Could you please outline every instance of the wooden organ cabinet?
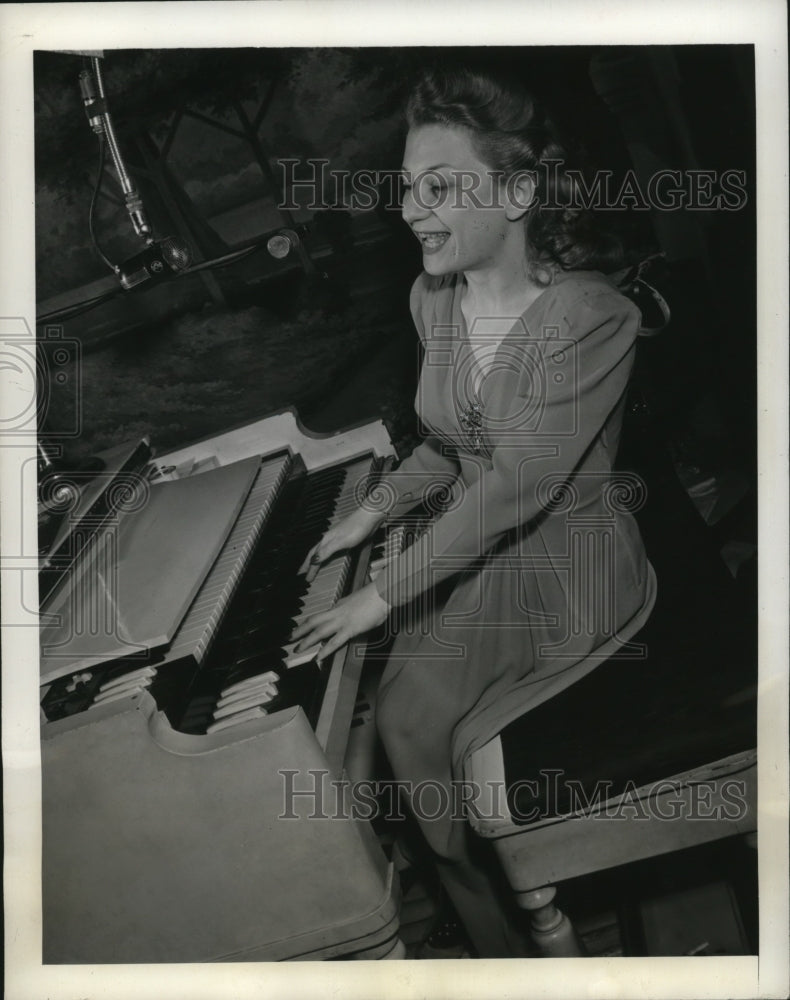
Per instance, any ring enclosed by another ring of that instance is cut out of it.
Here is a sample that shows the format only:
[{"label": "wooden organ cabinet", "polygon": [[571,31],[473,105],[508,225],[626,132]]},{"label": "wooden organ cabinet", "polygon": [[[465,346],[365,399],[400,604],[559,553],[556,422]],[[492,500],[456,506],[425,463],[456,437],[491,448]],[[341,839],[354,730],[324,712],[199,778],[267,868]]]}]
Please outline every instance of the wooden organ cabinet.
[{"label": "wooden organ cabinet", "polygon": [[151,461],[146,442],[107,453],[102,470],[72,484],[56,481],[48,501],[69,506],[41,563],[41,693],[43,806],[43,957],[45,963],[125,963],[400,957],[397,878],[368,822],[349,815],[338,795],[365,647],[353,642],[318,666],[310,656],[296,656],[288,643],[295,619],[326,607],[365,581],[371,546],[325,564],[309,588],[297,571],[305,553],[395,452],[381,422],[321,438],[302,431],[292,411],[286,411]]}]

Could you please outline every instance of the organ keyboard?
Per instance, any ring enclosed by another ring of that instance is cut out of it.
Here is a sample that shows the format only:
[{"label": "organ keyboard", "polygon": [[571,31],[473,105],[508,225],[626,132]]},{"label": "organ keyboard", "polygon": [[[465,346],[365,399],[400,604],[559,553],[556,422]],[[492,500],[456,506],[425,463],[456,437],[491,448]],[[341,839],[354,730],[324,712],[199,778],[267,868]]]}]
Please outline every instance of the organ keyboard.
[{"label": "organ keyboard", "polygon": [[[397,884],[391,867],[366,820],[354,816],[339,791],[364,649],[355,643],[317,664],[312,650],[296,656],[289,634],[304,616],[326,608],[366,580],[370,546],[325,563],[309,586],[297,571],[307,551],[345,513],[394,451],[380,422],[323,439],[303,432],[289,411],[159,458],[141,470],[137,500],[103,515],[90,541],[56,547],[64,564],[42,607],[42,702],[44,961],[73,963],[291,959],[400,956],[397,934]],[[50,580],[56,558],[44,559]]]}]

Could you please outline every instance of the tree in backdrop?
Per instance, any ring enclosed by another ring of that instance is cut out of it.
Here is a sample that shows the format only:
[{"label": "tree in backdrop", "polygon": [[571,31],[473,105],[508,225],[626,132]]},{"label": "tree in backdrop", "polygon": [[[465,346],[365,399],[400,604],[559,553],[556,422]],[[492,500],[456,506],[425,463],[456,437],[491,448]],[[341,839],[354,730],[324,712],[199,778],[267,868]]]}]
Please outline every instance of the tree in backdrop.
[{"label": "tree in backdrop", "polygon": [[[219,255],[235,243],[233,232],[224,235],[211,222],[212,216],[256,200],[278,203],[283,192],[277,161],[285,157],[329,159],[333,168],[393,169],[399,162],[397,119],[403,87],[416,56],[408,50],[385,58],[382,50],[290,49],[106,51],[102,62],[108,99],[121,149],[158,231],[180,230],[197,247],[199,259]],[[38,259],[47,263],[38,272],[38,297],[42,298],[94,280],[106,273],[91,247],[86,217],[97,170],[97,142],[85,119],[77,80],[83,59],[73,54],[38,52],[35,57],[35,147]],[[111,260],[122,259],[139,248],[127,220],[111,166],[106,164],[97,225]]]}]

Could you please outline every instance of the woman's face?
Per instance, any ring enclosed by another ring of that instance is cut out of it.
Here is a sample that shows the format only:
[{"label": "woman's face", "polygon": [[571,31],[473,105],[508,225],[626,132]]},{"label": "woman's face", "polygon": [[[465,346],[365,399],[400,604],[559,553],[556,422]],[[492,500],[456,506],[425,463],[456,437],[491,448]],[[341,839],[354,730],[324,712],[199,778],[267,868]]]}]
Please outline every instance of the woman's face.
[{"label": "woman's face", "polygon": [[479,158],[466,129],[431,124],[413,127],[407,135],[403,166],[405,186],[402,215],[422,245],[424,268],[428,273],[437,275],[460,271],[490,270],[506,263],[511,254],[524,254],[523,226],[515,225],[508,215],[499,176]]}]

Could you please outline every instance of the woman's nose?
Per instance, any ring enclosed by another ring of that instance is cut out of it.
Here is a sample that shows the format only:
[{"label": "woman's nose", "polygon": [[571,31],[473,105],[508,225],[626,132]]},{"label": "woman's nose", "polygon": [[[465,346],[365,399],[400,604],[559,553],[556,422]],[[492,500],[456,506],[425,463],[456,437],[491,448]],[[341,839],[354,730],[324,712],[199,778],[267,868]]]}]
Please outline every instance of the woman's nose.
[{"label": "woman's nose", "polygon": [[427,217],[429,213],[427,209],[420,204],[419,200],[415,198],[412,189],[407,189],[404,194],[402,205],[402,217],[407,224],[411,224],[419,219]]}]

